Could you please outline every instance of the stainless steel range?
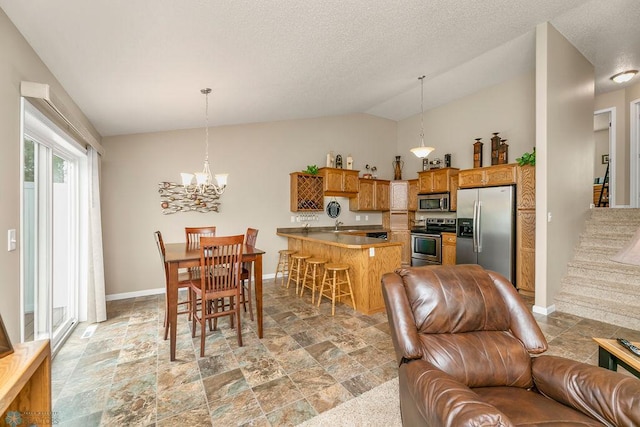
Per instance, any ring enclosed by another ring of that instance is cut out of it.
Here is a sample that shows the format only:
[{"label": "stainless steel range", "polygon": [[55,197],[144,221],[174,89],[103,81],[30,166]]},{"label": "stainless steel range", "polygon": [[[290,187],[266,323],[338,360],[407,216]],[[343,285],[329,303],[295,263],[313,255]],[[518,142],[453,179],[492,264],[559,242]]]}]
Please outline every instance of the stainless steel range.
[{"label": "stainless steel range", "polygon": [[441,232],[456,232],[456,219],[448,218],[428,218],[424,226],[411,228],[411,243],[412,255],[411,266],[417,266],[438,264],[442,264],[442,257],[441,253],[442,247]]}]

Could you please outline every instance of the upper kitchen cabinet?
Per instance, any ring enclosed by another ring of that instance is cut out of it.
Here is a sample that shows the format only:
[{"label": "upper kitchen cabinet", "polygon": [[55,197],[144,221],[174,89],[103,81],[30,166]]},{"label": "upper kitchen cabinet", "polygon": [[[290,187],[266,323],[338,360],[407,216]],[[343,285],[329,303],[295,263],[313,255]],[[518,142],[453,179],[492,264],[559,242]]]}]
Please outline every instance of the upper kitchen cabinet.
[{"label": "upper kitchen cabinet", "polygon": [[455,168],[442,168],[433,170],[418,172],[419,177],[418,180],[418,194],[433,193],[441,193],[450,192],[450,178],[453,176],[458,174],[459,169]]},{"label": "upper kitchen cabinet", "polygon": [[417,209],[418,182],[418,179],[408,180],[408,201],[407,210],[412,211],[416,211]]},{"label": "upper kitchen cabinet", "polygon": [[349,202],[349,209],[352,211],[389,211],[389,205],[390,181],[373,179],[369,179],[359,178],[359,190],[355,197],[351,198]]},{"label": "upper kitchen cabinet", "polygon": [[408,211],[409,193],[409,185],[408,181],[390,181],[390,211]]},{"label": "upper kitchen cabinet", "polygon": [[323,178],[324,186],[324,196],[356,197],[358,191],[358,177],[359,171],[355,170],[342,169],[338,168],[325,168],[327,167],[318,169],[320,174]]},{"label": "upper kitchen cabinet", "polygon": [[323,180],[322,176],[316,175],[312,175],[300,172],[295,172],[290,174],[290,210],[293,212],[302,212],[323,211]]},{"label": "upper kitchen cabinet", "polygon": [[516,183],[516,164],[506,164],[504,165],[497,165],[471,169],[461,171],[459,174],[459,188],[468,188],[492,186],[510,185]]}]

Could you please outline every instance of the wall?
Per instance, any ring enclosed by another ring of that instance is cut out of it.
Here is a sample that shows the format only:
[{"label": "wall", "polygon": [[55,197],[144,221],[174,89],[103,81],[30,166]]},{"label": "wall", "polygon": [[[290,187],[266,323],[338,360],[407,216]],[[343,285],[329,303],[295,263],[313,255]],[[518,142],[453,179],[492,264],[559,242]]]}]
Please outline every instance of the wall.
[{"label": "wall", "polygon": [[[20,82],[24,80],[49,84],[56,94],[81,122],[97,136],[94,130],[48,69],[42,62],[1,9],[0,10],[0,51],[2,55],[0,63],[0,142],[2,153],[0,160],[0,235],[5,236],[8,229],[18,229],[18,241],[20,241],[20,147],[21,143],[20,124]],[[20,337],[20,247],[15,251],[0,250],[0,312],[12,342],[17,343]]]},{"label": "wall", "polygon": [[[345,158],[350,153],[354,160],[354,170],[364,170],[364,164],[377,165],[379,179],[392,179],[392,165],[396,152],[396,122],[363,114],[343,116],[219,127],[210,129],[210,157],[212,173],[229,172],[228,188],[221,198],[221,208],[219,213],[184,213],[162,215],[157,188],[160,181],[179,181],[179,172],[201,170],[204,154],[204,130],[196,129],[103,138],[106,154],[103,159],[103,206],[104,246],[107,295],[147,291],[164,287],[164,280],[153,236],[155,230],[161,230],[166,243],[184,241],[184,226],[216,225],[218,235],[243,234],[248,226],[259,229],[258,247],[266,251],[263,261],[264,274],[274,274],[278,250],[287,247],[286,239],[276,236],[276,228],[302,225],[291,221],[289,195],[289,173],[302,170],[311,164],[325,166],[327,152],[331,150]],[[346,225],[382,224],[381,213],[362,213],[357,223],[355,213],[348,211],[348,198],[337,198],[343,209],[339,219]],[[335,221],[320,211],[318,222],[312,222],[311,226],[333,225]],[[333,198],[325,198],[325,204]]]},{"label": "wall", "polygon": [[560,290],[560,280],[566,273],[566,266],[569,261],[592,202],[592,185],[594,146],[593,119],[594,95],[594,67],[549,23],[539,24],[536,33],[536,135],[537,158],[536,163],[536,289],[535,304],[538,309],[547,310],[552,306],[553,297]]},{"label": "wall", "polygon": [[[531,152],[535,142],[535,103],[535,84],[534,73],[530,72],[517,77],[511,80],[485,89],[467,97],[452,102],[443,106],[426,111],[424,115],[425,145],[436,148],[428,158],[443,158],[446,153],[452,153],[452,166],[461,169],[473,168],[473,144],[476,138],[481,137],[483,144],[483,166],[491,166],[490,139],[493,132],[499,132],[509,145],[508,161],[512,163],[524,152]],[[420,114],[398,122],[398,152],[408,154],[405,167],[409,174],[408,178],[417,178],[416,172],[422,170],[421,160],[412,155],[408,150],[420,144]]]}]

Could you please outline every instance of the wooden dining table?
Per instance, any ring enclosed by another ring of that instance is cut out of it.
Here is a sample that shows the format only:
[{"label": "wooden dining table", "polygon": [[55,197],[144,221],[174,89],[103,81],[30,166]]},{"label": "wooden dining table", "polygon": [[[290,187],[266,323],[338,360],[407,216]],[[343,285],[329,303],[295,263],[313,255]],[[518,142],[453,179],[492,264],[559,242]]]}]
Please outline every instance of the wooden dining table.
[{"label": "wooden dining table", "polygon": [[[170,332],[170,360],[174,362],[176,353],[177,328],[178,282],[178,270],[182,268],[197,267],[200,265],[200,249],[198,245],[188,245],[185,243],[169,243],[165,245],[165,259],[168,269],[168,288],[167,292],[168,312],[168,317]],[[250,262],[254,264],[254,271],[255,295],[258,332],[258,338],[263,338],[263,312],[262,289],[262,256],[265,252],[252,246],[244,244],[243,249],[242,262]]]}]

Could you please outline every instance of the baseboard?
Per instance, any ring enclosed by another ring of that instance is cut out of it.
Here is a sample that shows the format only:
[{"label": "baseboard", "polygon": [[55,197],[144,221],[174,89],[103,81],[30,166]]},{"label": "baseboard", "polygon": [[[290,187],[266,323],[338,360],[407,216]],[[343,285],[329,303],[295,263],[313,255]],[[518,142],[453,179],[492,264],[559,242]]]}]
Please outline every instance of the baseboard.
[{"label": "baseboard", "polygon": [[152,295],[165,294],[165,288],[156,288],[154,289],[149,289],[145,290],[106,295],[105,297],[106,301],[111,301],[131,298],[147,296]]},{"label": "baseboard", "polygon": [[[121,293],[115,294],[110,294],[105,296],[106,301],[111,301],[131,298],[147,296],[152,295],[165,294],[165,288],[156,288],[154,289],[150,289],[138,291]],[[263,274],[263,281],[267,279],[272,279],[275,277],[275,273],[268,274]]]},{"label": "baseboard", "polygon": [[543,307],[535,305],[533,306],[532,311],[535,313],[544,315],[548,315],[556,311],[556,307],[553,304],[548,307]]}]

